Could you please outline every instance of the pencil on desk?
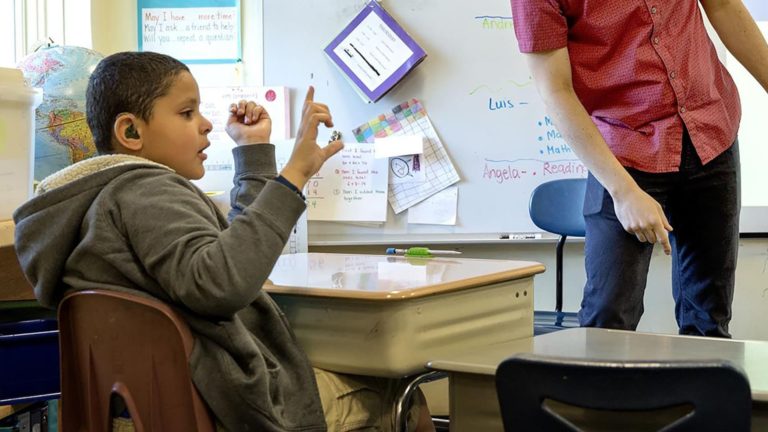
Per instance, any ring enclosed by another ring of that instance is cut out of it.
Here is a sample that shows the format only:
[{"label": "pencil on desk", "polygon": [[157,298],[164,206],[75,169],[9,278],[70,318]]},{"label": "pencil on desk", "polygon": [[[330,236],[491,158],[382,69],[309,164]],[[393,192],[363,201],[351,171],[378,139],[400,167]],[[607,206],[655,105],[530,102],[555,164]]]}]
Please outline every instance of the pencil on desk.
[{"label": "pencil on desk", "polygon": [[457,255],[462,253],[460,251],[452,250],[435,250],[424,247],[412,247],[407,249],[388,248],[386,251],[387,256],[388,255],[421,256],[444,255]]}]

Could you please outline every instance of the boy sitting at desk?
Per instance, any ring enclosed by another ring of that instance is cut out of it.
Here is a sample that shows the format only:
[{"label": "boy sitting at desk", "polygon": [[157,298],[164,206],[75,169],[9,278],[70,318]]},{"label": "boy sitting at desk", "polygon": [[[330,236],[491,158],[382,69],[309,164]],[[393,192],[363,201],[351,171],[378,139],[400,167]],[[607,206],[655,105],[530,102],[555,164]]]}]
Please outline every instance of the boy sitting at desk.
[{"label": "boy sitting at desk", "polygon": [[[77,163],[46,178],[38,187],[37,196],[16,211],[16,248],[23,270],[33,285],[39,302],[55,308],[66,291],[97,288],[146,293],[173,306],[184,317],[196,339],[190,361],[194,382],[224,431],[260,431],[388,430],[397,381],[343,375],[312,369],[304,352],[298,347],[283,314],[261,288],[305,206],[301,188],[342,145],[338,140],[321,149],[316,142],[319,124],[333,125],[328,107],[313,101],[313,88],[308,90],[293,154],[277,178],[273,144],[268,144],[272,126],[268,112],[253,102],[241,101],[231,106],[226,131],[237,144],[234,153],[235,173],[229,224],[209,198],[188,180],[202,178],[211,123],[199,112],[199,86],[184,64],[160,53],[117,53],[101,60],[89,81],[87,93],[88,123],[101,156]],[[411,412],[412,424],[431,428],[428,412],[420,397]]]}]

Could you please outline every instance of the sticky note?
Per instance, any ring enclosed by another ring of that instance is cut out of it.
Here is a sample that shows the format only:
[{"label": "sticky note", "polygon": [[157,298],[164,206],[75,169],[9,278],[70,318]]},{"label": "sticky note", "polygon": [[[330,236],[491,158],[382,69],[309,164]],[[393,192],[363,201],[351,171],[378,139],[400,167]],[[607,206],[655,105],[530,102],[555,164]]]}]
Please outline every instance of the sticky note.
[{"label": "sticky note", "polygon": [[395,136],[383,138],[376,138],[374,142],[374,158],[379,159],[400,156],[404,155],[423,154],[424,150],[424,136],[406,135],[408,136]]}]

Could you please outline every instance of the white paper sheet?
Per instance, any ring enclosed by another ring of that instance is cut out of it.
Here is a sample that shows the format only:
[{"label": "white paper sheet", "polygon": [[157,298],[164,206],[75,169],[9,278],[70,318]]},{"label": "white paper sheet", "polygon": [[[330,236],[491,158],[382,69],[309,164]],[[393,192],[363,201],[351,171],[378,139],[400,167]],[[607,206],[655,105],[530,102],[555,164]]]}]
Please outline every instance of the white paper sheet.
[{"label": "white paper sheet", "polygon": [[318,173],[307,183],[308,220],[339,221],[380,222],[386,221],[387,183],[387,159],[375,159],[373,146],[369,144],[345,143],[345,148],[326,162]]},{"label": "white paper sheet", "polygon": [[456,225],[458,197],[458,187],[454,185],[445,189],[408,209],[408,224],[414,224],[453,225]]},{"label": "white paper sheet", "polygon": [[288,89],[284,87],[201,87],[200,91],[201,95],[201,113],[212,122],[213,128],[209,136],[211,146],[205,151],[208,157],[204,164],[206,172],[202,179],[193,181],[198,187],[207,192],[224,192],[211,197],[217,205],[226,215],[230,208],[229,197],[234,171],[234,163],[231,149],[236,145],[225,131],[226,122],[229,116],[229,105],[242,99],[252,100],[265,107],[269,114],[272,121],[272,133],[271,140],[275,141],[289,138],[290,117],[288,109]]}]

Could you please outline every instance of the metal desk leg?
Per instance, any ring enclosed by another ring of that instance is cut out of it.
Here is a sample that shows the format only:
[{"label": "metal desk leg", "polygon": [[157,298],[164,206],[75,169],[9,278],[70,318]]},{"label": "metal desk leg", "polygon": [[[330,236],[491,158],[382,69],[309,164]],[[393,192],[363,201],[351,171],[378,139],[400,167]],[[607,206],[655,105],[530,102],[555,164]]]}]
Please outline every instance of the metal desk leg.
[{"label": "metal desk leg", "polygon": [[406,377],[411,380],[406,386],[396,402],[394,409],[393,421],[395,426],[394,430],[397,432],[407,432],[407,417],[405,414],[405,409],[409,404],[413,394],[421,384],[448,377],[447,372],[433,371],[410,377]]}]

